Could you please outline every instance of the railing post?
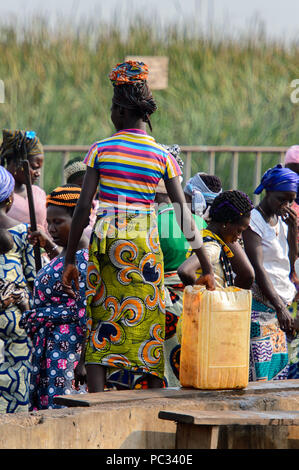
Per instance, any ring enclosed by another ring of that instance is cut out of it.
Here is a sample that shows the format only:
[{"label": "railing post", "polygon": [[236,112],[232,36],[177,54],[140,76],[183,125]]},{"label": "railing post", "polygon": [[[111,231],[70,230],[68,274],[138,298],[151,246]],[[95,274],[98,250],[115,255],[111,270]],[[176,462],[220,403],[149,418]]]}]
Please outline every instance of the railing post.
[{"label": "railing post", "polygon": [[[255,166],[254,185],[254,191],[260,183],[261,179],[262,167],[262,155],[261,151],[256,153]],[[257,205],[259,203],[260,197],[259,195],[254,195],[253,199],[254,205]]]},{"label": "railing post", "polygon": [[239,157],[239,152],[233,152],[232,165],[231,187],[231,189],[235,190],[238,189],[238,175]]},{"label": "railing post", "polygon": [[62,156],[62,161],[61,176],[62,184],[65,184],[64,169],[65,164],[68,162],[70,156],[70,152],[66,151],[63,151]]},{"label": "railing post", "polygon": [[280,162],[279,162],[284,168],[285,162],[284,164],[285,160],[285,154],[286,153],[282,152],[280,154]]},{"label": "railing post", "polygon": [[191,178],[192,164],[192,152],[190,151],[187,152],[186,160],[186,164],[185,179],[185,183]]},{"label": "railing post", "polygon": [[211,175],[215,175],[215,151],[211,151],[209,157],[209,174]]},{"label": "railing post", "polygon": [[43,190],[44,186],[44,164],[41,168],[40,178],[39,179],[38,184]]}]

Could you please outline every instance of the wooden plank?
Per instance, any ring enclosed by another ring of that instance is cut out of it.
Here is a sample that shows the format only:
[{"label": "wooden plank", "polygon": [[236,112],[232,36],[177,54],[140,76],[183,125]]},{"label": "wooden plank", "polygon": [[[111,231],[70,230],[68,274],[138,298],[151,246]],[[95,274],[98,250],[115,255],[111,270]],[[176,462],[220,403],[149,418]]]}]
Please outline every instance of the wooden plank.
[{"label": "wooden plank", "polygon": [[3,80],[0,80],[0,103],[5,103],[5,86]]},{"label": "wooden plank", "polygon": [[164,410],[159,412],[158,418],[184,423],[187,423],[197,425],[243,425],[282,426],[295,426],[299,425],[299,412],[293,411],[288,412],[286,411],[250,411],[246,410],[234,411],[226,410],[228,411],[199,411],[197,410],[187,413],[176,412]]},{"label": "wooden plank", "polygon": [[217,449],[218,445],[219,426],[197,426],[191,424],[179,423],[177,425],[176,440],[175,449]]},{"label": "wooden plank", "polygon": [[236,190],[238,187],[238,178],[239,160],[239,152],[233,152],[232,160],[231,175],[231,189]]},{"label": "wooden plank", "polygon": [[299,393],[299,380],[283,380],[279,381],[257,382],[250,382],[245,389],[225,390],[202,390],[190,388],[172,388],[145,390],[106,391],[101,393],[67,395],[59,396],[54,398],[55,403],[65,406],[80,406],[76,403],[82,402],[82,406],[96,406],[100,404],[107,403],[129,401],[151,399],[160,398],[158,399],[169,398],[204,398],[207,396],[211,398],[218,397],[220,398],[229,396],[233,397],[236,396],[257,395],[271,393],[276,393],[293,391]]},{"label": "wooden plank", "polygon": [[72,407],[75,406],[96,406],[102,404],[121,402],[125,402],[138,401],[152,399],[177,398],[193,398],[198,396],[198,390],[193,389],[169,388],[163,389],[137,390],[106,391],[97,393],[92,393],[58,396],[54,397],[54,403],[59,405]]}]

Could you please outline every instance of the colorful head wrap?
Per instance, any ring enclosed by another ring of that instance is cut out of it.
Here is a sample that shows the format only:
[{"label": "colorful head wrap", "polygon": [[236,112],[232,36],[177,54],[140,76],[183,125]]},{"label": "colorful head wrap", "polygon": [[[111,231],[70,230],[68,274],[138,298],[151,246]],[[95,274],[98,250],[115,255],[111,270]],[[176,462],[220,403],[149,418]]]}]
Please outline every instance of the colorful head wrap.
[{"label": "colorful head wrap", "polygon": [[0,148],[1,163],[5,160],[9,154],[16,154],[16,156],[19,160],[24,159],[30,156],[39,155],[44,153],[42,144],[41,144],[39,139],[36,135],[34,131],[10,130],[5,129],[2,131],[3,135],[3,141]]},{"label": "colorful head wrap", "polygon": [[267,191],[280,191],[293,192],[297,193],[299,180],[299,176],[294,172],[288,168],[283,168],[280,164],[266,171],[262,178],[261,182],[254,192],[254,194],[260,194],[264,189]]},{"label": "colorful head wrap", "polygon": [[75,177],[75,176],[84,175],[86,171],[87,165],[81,160],[81,156],[70,161],[65,165],[64,170],[64,176],[66,181]]},{"label": "colorful head wrap", "polygon": [[192,197],[192,211],[198,215],[202,217],[208,205],[212,204],[214,200],[222,191],[222,189],[218,192],[212,192],[205,183],[201,177],[201,173],[197,173],[191,178],[187,182],[184,191],[187,194]]},{"label": "colorful head wrap", "polygon": [[115,68],[111,72],[109,75],[110,80],[115,86],[127,84],[135,84],[139,82],[143,82],[147,80],[148,76],[148,69],[147,65],[142,62],[132,61],[131,60],[126,62],[117,64]]},{"label": "colorful head wrap", "polygon": [[10,172],[9,172],[2,166],[0,166],[0,203],[8,199],[11,194],[13,193],[15,184],[15,181],[13,177]]},{"label": "colorful head wrap", "polygon": [[70,185],[66,185],[64,186],[58,187],[49,194],[46,199],[46,208],[49,205],[55,205],[65,207],[74,207],[76,206],[80,196],[81,190],[80,186]]},{"label": "colorful head wrap", "polygon": [[290,163],[294,163],[298,164],[299,162],[299,145],[293,145],[295,146],[291,146],[287,151],[285,157],[285,165],[289,164]]},{"label": "colorful head wrap", "polygon": [[115,105],[134,111],[136,115],[141,117],[149,126],[152,132],[152,128],[150,120],[150,115],[157,110],[157,106],[147,83],[148,71],[148,67],[142,62],[132,61],[128,61],[116,66],[109,75],[114,87],[114,93],[112,101]]}]

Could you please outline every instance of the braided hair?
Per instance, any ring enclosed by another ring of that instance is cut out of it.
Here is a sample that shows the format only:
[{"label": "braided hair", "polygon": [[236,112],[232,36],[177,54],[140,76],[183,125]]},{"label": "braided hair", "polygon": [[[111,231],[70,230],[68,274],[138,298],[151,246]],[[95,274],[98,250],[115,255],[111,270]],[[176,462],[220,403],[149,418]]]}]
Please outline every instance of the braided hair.
[{"label": "braided hair", "polygon": [[81,156],[77,156],[71,160],[66,163],[64,167],[64,176],[66,180],[67,184],[68,183],[72,185],[76,178],[85,176],[86,170],[86,164],[82,161],[82,157]]},{"label": "braided hair", "polygon": [[143,83],[139,83],[119,85],[114,87],[114,94],[112,100],[114,104],[124,107],[133,111],[137,114],[135,115],[139,117],[145,122],[149,125],[151,132],[152,128],[150,120],[150,115],[158,108],[154,100],[151,92],[146,82]]},{"label": "braided hair", "polygon": [[117,65],[110,73],[109,77],[113,85],[114,91],[112,102],[116,105],[132,110],[136,115],[149,125],[151,132],[152,130],[150,116],[157,108],[157,106],[147,82],[148,72],[148,66],[142,62],[132,61],[128,61]]},{"label": "braided hair", "polygon": [[202,180],[205,184],[210,190],[210,191],[214,193],[218,193],[221,191],[222,187],[222,183],[219,177],[215,175],[212,175],[200,173],[200,176]]},{"label": "braided hair", "polygon": [[47,196],[46,201],[46,207],[52,205],[62,207],[72,216],[74,212],[75,208],[80,197],[81,189],[79,186],[71,184],[66,184],[56,188]]},{"label": "braided hair", "polygon": [[26,159],[31,156],[43,154],[43,148],[38,137],[36,135],[34,131],[10,130],[5,129],[2,131],[3,135],[3,139],[2,143],[0,147],[0,162],[2,166],[6,166],[6,164],[13,159],[15,162],[17,167],[20,167],[22,160]]},{"label": "braided hair", "polygon": [[236,190],[232,190],[230,191],[225,191],[216,197],[213,203],[210,208],[210,217],[213,222],[226,223],[236,223],[243,217],[249,216],[251,211],[254,207],[252,202],[246,194],[240,191]]}]

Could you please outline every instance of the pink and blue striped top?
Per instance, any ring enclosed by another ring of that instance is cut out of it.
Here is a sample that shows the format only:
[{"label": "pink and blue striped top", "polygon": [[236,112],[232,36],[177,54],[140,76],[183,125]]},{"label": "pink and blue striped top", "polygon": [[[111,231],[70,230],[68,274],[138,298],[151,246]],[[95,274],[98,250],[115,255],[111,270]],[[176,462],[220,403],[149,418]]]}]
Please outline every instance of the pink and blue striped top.
[{"label": "pink and blue striped top", "polygon": [[99,196],[101,205],[126,206],[131,205],[132,208],[142,205],[143,210],[150,211],[153,206],[156,192],[156,187],[162,178],[166,181],[182,174],[180,168],[174,157],[170,154],[150,136],[144,131],[137,129],[127,129],[118,132],[106,139],[94,143],[89,150],[84,160],[85,165],[98,169],[100,173]]}]

